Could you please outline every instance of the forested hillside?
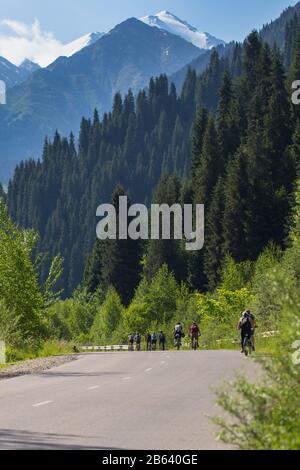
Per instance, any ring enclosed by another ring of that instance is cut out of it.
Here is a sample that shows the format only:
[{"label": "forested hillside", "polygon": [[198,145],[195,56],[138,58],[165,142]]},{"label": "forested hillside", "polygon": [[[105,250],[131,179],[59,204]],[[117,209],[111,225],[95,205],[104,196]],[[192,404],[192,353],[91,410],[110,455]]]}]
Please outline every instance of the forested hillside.
[{"label": "forested hillside", "polygon": [[60,253],[65,257],[65,271],[63,284],[67,294],[81,282],[85,260],[94,245],[96,220],[95,215],[97,205],[109,201],[116,184],[120,183],[129,194],[133,202],[150,202],[153,191],[163,173],[175,173],[180,177],[189,175],[192,127],[197,107],[201,102],[210,109],[216,109],[218,98],[218,92],[224,72],[228,67],[235,74],[235,68],[239,67],[241,50],[237,45],[235,60],[231,63],[226,59],[220,59],[214,52],[208,70],[201,76],[189,69],[181,95],[177,96],[175,87],[169,83],[167,77],[163,75],[150,81],[148,91],[140,91],[135,100],[131,90],[123,99],[119,93],[114,98],[112,113],[105,114],[101,121],[96,110],[92,120],[84,118],[82,121],[78,149],[72,136],[67,139],[56,133],[54,140],[45,142],[42,161],[28,161],[18,166],[8,189],[9,210],[13,217],[23,226],[36,228],[41,236],[40,248],[51,254]]},{"label": "forested hillside", "polygon": [[107,34],[89,46],[84,48],[70,57],[60,57],[46,68],[39,70],[23,83],[9,90],[7,94],[7,106],[0,109],[0,137],[1,141],[0,154],[0,180],[6,184],[16,165],[23,159],[32,157],[37,158],[41,151],[45,134],[53,135],[57,128],[64,133],[74,132],[77,136],[82,116],[91,114],[97,106],[100,116],[111,109],[114,94],[119,91],[125,94],[131,86],[135,94],[147,85],[151,77],[163,73],[172,74],[205,52],[192,44],[179,37],[157,28],[153,28],[134,18],[130,18],[117,26]]},{"label": "forested hillside", "polygon": [[[116,185],[120,183],[133,202],[150,203],[154,189],[163,175],[177,175],[179,188],[174,193],[179,202],[191,201],[206,204],[206,248],[198,255],[188,256],[178,247],[179,255],[178,270],[173,254],[171,263],[178,279],[188,278],[191,288],[207,289],[215,288],[224,256],[228,252],[238,261],[249,259],[254,260],[271,240],[283,246],[293,182],[296,176],[295,148],[299,133],[292,116],[285,72],[280,52],[263,43],[258,34],[254,32],[248,37],[243,46],[236,44],[229,56],[220,59],[216,51],[212,55],[208,69],[199,76],[189,68],[181,95],[177,96],[175,87],[163,76],[151,80],[148,91],[141,91],[135,101],[131,91],[123,98],[118,94],[114,97],[113,111],[100,120],[96,110],[92,120],[83,118],[78,149],[72,136],[68,140],[57,133],[52,143],[46,140],[42,161],[29,161],[17,167],[14,178],[9,184],[8,201],[10,213],[22,226],[35,228],[41,235],[40,248],[54,257],[59,252],[65,259],[65,269],[62,284],[67,296],[81,282],[85,264],[95,242],[96,209],[99,204],[109,201]],[[154,250],[154,271],[162,265],[167,255],[158,256],[151,243],[143,249],[148,255],[152,266],[151,253]],[[159,202],[164,202],[165,189],[161,185],[169,185],[169,180],[164,177],[157,191],[161,194]],[[292,66],[289,78],[297,72]],[[297,49],[293,54],[297,61]]]}]

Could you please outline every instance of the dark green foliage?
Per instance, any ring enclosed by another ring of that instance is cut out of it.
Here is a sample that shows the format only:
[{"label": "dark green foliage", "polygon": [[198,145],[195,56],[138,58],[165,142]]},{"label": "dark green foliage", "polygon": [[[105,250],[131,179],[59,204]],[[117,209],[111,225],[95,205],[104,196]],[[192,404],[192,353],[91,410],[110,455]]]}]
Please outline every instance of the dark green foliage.
[{"label": "dark green foliage", "polygon": [[192,146],[191,172],[192,178],[194,179],[196,175],[195,174],[196,170],[200,163],[204,136],[206,128],[208,121],[208,112],[206,108],[201,107],[198,111],[193,127]]},{"label": "dark green foliage", "polygon": [[[84,283],[89,292],[93,293],[97,290],[101,289],[101,293],[106,294],[110,287],[114,287],[120,296],[122,303],[127,306],[132,299],[139,280],[141,268],[140,262],[141,256],[141,242],[130,240],[119,240],[119,230],[117,230],[117,240],[98,240],[92,254],[89,259],[86,270]],[[119,227],[119,196],[126,196],[124,189],[120,186],[117,186],[112,197],[112,203],[116,209],[117,219],[117,227]],[[127,204],[130,205],[130,200]],[[128,223],[131,223],[129,218]]]},{"label": "dark green foliage", "polygon": [[[171,240],[150,240],[147,247],[145,265],[145,273],[149,281],[163,265],[166,265],[171,272],[173,272],[177,281],[183,281],[186,277],[184,255],[180,240],[174,240],[174,221],[171,217]],[[181,189],[180,182],[177,177],[173,175],[174,176],[163,176],[155,192],[153,202],[155,204],[167,204],[171,206],[174,204],[180,204]]]},{"label": "dark green foliage", "polygon": [[[96,110],[92,120],[82,119],[78,150],[74,144],[74,136],[66,139],[56,133],[52,142],[46,139],[42,162],[29,161],[18,166],[8,189],[8,203],[10,212],[20,225],[37,229],[41,235],[40,248],[52,257],[59,253],[65,258],[65,273],[62,283],[67,295],[81,282],[85,265],[85,283],[91,293],[100,288],[106,292],[112,283],[124,302],[128,304],[138,280],[140,264],[144,265],[145,274],[150,279],[164,263],[179,281],[187,280],[191,289],[214,289],[218,282],[224,256],[228,254],[236,261],[255,260],[270,241],[283,245],[296,172],[299,167],[299,126],[295,127],[286,89],[286,78],[281,53],[263,42],[259,34],[253,31],[242,45],[232,44],[231,53],[220,57],[216,50],[212,52],[208,69],[199,77],[190,67],[180,97],[165,75],[150,79],[148,90],[140,91],[135,100],[131,91],[124,97],[117,93],[114,99],[112,111],[100,118]],[[142,252],[113,241],[105,244],[95,241],[96,209],[99,204],[109,201],[113,190],[119,182],[134,202],[181,203],[205,204],[205,228],[206,242],[203,252],[187,253],[180,241],[150,241]],[[125,276],[127,265],[137,272],[130,273],[127,287],[119,281]],[[297,65],[298,38],[293,44],[293,70]],[[41,275],[46,278],[47,265]]]},{"label": "dark green foliage", "polygon": [[[85,264],[95,243],[96,209],[100,204],[109,201],[116,184],[120,183],[130,195],[133,202],[150,202],[153,192],[163,173],[187,177],[190,169],[191,137],[196,105],[198,99],[197,90],[204,89],[209,94],[214,88],[216,79],[212,71],[215,63],[218,63],[218,77],[224,74],[225,63],[217,59],[215,55],[210,74],[202,76],[198,76],[190,70],[181,96],[177,96],[175,86],[169,83],[165,74],[150,80],[148,93],[140,91],[135,100],[131,91],[123,98],[118,92],[115,96],[111,113],[105,113],[101,120],[96,110],[92,120],[84,118],[81,123],[78,149],[75,148],[73,135],[68,139],[62,138],[57,131],[52,142],[46,138],[42,161],[28,161],[19,165],[9,186],[8,202],[10,213],[20,225],[37,229],[41,236],[39,249],[54,256],[59,253],[65,258],[65,267],[61,284],[67,296],[81,282]],[[41,278],[45,278],[48,266],[44,266]],[[214,90],[214,96],[218,97],[218,90]]]},{"label": "dark green foliage", "polygon": [[199,164],[196,170],[195,181],[195,202],[199,204],[201,203],[208,205],[211,199],[212,192],[218,178],[218,176],[222,174],[224,170],[224,163],[221,150],[218,139],[218,136],[213,117],[210,115],[203,140],[203,144]]},{"label": "dark green foliage", "polygon": [[224,244],[223,235],[223,225],[224,203],[224,191],[222,178],[219,179],[216,185],[215,185],[210,206],[207,215],[205,241],[204,261],[203,265],[205,276],[207,280],[207,284],[205,287],[212,292],[217,286],[219,284],[222,265],[224,256],[223,249]]}]

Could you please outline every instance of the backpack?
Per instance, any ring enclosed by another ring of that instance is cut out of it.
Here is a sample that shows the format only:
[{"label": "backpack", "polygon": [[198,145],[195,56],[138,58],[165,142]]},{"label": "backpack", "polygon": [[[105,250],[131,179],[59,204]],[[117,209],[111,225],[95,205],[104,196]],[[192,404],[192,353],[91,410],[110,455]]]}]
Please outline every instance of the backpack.
[{"label": "backpack", "polygon": [[194,324],[194,326],[193,324],[191,328],[191,332],[192,334],[196,334],[200,331],[199,330],[198,326]]},{"label": "backpack", "polygon": [[252,328],[252,325],[249,317],[245,317],[247,318],[243,318],[241,322],[241,328],[242,332],[250,332]]},{"label": "backpack", "polygon": [[162,333],[160,333],[159,335],[159,339],[162,343],[165,339],[165,335]]},{"label": "backpack", "polygon": [[136,342],[139,343],[141,342],[141,338],[140,335],[136,335]]}]

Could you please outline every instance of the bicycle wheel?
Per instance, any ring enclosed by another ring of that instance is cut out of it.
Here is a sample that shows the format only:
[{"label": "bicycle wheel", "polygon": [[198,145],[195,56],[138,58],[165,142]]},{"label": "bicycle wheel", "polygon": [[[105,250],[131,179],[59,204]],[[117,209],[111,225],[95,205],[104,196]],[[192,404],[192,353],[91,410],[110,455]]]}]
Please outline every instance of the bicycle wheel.
[{"label": "bicycle wheel", "polygon": [[246,336],[244,340],[244,353],[246,357],[249,355],[251,355],[252,349],[251,341],[250,340],[248,336]]}]

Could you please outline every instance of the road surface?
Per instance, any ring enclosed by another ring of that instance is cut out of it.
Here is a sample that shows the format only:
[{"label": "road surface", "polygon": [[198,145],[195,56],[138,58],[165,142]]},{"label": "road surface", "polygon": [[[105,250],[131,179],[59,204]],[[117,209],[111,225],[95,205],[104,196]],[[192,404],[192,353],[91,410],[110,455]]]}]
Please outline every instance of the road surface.
[{"label": "road surface", "polygon": [[173,352],[95,353],[80,356],[78,360],[36,375],[25,376],[0,381],[0,449],[117,449],[178,450],[227,449],[224,444],[215,440],[215,428],[209,417],[221,411],[216,408],[213,388],[234,377],[236,371],[246,368],[248,376],[254,377],[258,368],[254,362],[235,351],[171,351]]}]

